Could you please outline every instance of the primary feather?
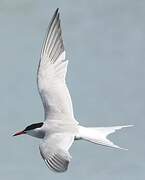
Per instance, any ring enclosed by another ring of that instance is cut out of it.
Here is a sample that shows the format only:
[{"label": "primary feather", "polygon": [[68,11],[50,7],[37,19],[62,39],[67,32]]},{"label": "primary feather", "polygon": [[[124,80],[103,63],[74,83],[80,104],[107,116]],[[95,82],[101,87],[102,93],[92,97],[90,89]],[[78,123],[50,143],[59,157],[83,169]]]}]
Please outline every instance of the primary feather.
[{"label": "primary feather", "polygon": [[71,157],[68,151],[68,150],[72,144],[74,140],[74,138],[71,134],[67,133],[56,133],[52,135],[50,136],[52,137],[45,137],[45,138],[42,142],[39,147],[40,151],[40,153],[46,164],[50,169],[56,172],[63,172],[67,170],[69,162],[70,162]]},{"label": "primary feather", "polygon": [[48,30],[45,41],[44,42],[41,53],[41,58],[39,64],[37,76],[38,87],[41,98],[43,103],[45,114],[45,120],[52,119],[60,119],[60,116],[65,117],[69,119],[74,119],[72,102],[71,99],[68,89],[66,85],[65,78],[67,70],[68,61],[66,60],[65,59],[65,52],[62,38],[62,34],[58,9],[57,9],[49,25]]}]

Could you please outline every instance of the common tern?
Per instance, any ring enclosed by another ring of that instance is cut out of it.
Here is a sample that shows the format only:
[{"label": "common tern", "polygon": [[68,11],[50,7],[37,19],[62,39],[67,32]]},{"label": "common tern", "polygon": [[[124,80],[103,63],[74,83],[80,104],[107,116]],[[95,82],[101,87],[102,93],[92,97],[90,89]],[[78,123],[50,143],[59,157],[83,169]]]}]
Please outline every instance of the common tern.
[{"label": "common tern", "polygon": [[37,72],[37,82],[39,93],[43,103],[44,108],[45,116],[44,122],[37,123],[29,125],[23,130],[14,134],[13,136],[17,136],[19,135],[26,134],[34,137],[41,138],[42,140],[39,146],[40,153],[47,166],[53,171],[58,172],[64,172],[68,169],[68,165],[71,159],[71,156],[69,152],[69,149],[75,140],[85,140],[97,144],[114,148],[123,149],[116,145],[107,138],[107,136],[113,133],[117,130],[121,129],[125,127],[130,127],[131,125],[122,126],[104,127],[85,127],[80,125],[74,116],[72,103],[68,88],[65,79],[67,71],[68,60],[66,60],[64,45],[62,37],[62,32],[61,28],[60,19],[59,9],[57,9],[54,14],[48,28],[47,34],[42,47],[39,64]]}]

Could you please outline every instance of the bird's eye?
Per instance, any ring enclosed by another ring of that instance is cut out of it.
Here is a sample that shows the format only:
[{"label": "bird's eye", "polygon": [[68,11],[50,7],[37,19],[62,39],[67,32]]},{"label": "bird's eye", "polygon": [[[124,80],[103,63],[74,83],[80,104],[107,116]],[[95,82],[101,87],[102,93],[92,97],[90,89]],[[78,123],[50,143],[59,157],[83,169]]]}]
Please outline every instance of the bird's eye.
[{"label": "bird's eye", "polygon": [[36,129],[36,128],[40,128],[43,124],[43,122],[39,123],[36,123],[26,127],[24,130],[24,131],[28,131]]}]

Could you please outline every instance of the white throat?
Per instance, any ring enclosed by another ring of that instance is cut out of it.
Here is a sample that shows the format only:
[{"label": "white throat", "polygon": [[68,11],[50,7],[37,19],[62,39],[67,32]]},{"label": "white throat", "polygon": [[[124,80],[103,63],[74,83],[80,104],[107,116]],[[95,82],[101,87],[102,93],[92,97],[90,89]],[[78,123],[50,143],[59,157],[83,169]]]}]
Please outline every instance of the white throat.
[{"label": "white throat", "polygon": [[44,138],[45,134],[45,132],[43,128],[35,128],[37,129],[30,130],[25,133],[27,134],[34,137],[39,138]]}]

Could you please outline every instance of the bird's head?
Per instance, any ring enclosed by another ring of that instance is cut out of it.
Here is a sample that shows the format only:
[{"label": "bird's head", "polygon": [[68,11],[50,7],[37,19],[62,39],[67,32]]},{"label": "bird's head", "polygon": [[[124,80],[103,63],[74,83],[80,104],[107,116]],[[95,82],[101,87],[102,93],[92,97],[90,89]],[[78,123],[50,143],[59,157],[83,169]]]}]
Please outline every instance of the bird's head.
[{"label": "bird's head", "polygon": [[43,132],[42,127],[44,123],[42,122],[38,123],[32,124],[26,127],[25,129],[14,134],[13,136],[16,136],[24,134],[28,134],[28,135],[40,138],[43,138],[44,136],[44,130]]}]

